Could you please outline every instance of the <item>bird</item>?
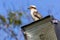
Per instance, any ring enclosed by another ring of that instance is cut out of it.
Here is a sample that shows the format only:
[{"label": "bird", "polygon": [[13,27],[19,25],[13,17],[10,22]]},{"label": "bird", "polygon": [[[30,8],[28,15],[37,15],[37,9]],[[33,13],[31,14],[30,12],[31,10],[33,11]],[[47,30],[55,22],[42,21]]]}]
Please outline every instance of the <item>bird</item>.
[{"label": "bird", "polygon": [[30,9],[30,13],[32,17],[33,20],[36,21],[41,19],[42,18],[41,14],[37,11],[37,9],[35,5],[29,5],[31,6],[27,9]]}]

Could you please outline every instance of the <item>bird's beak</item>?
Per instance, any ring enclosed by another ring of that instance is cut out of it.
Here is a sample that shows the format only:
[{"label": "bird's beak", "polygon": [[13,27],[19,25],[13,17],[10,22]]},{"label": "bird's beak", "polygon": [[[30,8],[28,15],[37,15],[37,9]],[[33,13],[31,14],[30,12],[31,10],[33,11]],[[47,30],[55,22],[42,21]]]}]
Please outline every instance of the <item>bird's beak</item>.
[{"label": "bird's beak", "polygon": [[29,7],[28,9],[30,9]]}]

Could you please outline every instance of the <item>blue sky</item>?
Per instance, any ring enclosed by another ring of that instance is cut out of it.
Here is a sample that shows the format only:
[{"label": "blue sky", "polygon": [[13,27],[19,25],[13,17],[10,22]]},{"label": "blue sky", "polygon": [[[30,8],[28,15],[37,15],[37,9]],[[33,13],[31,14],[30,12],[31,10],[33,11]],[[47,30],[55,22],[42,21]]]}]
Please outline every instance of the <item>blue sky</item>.
[{"label": "blue sky", "polygon": [[[59,13],[60,8],[60,4],[59,6],[60,1],[58,0],[0,0],[0,14],[4,15],[5,17],[7,14],[7,10],[9,10],[9,9],[13,11],[17,11],[16,10],[27,12],[25,13],[30,14],[29,12],[30,12],[27,8],[31,5],[36,5],[39,12],[40,13],[41,13],[44,18],[47,14],[48,16],[48,12],[46,12],[50,9],[52,12],[52,13],[56,19],[60,20],[60,16],[59,18],[60,14],[60,11]],[[57,15],[56,16],[56,14],[57,14]]]},{"label": "blue sky", "polygon": [[[51,10],[52,13],[51,13],[56,19],[60,20],[60,0],[0,0],[0,14],[5,16],[6,18],[9,10],[16,11],[21,11],[26,13],[29,17],[31,19],[27,19],[29,18],[26,16],[25,17],[25,13],[23,17],[22,17],[21,21],[22,19],[23,25],[24,25],[29,23],[33,21],[30,14],[30,10],[26,9],[31,5],[36,5],[38,12],[44,17],[48,15],[49,15],[48,12],[48,10]],[[24,38],[22,36],[21,40]]]}]

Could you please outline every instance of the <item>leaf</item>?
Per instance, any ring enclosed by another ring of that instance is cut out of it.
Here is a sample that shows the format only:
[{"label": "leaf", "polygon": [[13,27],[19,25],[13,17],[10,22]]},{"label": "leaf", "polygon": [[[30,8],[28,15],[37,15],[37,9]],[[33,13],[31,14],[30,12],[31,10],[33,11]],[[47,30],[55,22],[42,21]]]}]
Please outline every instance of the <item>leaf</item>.
[{"label": "leaf", "polygon": [[9,22],[9,24],[12,24],[13,23],[13,19],[12,18],[8,18]]},{"label": "leaf", "polygon": [[16,16],[16,14],[12,12],[11,12],[7,15],[12,18]]},{"label": "leaf", "polygon": [[0,15],[0,19],[1,19],[3,23],[6,23],[6,18],[4,16]]},{"label": "leaf", "polygon": [[21,12],[9,12],[8,16],[9,22],[11,25],[13,23],[15,25],[20,25],[21,23],[20,16],[21,18],[22,14]]},{"label": "leaf", "polygon": [[9,12],[8,16],[9,24],[12,24],[13,23],[16,16],[17,15],[13,12]]},{"label": "leaf", "polygon": [[14,23],[16,25],[20,25],[21,24],[21,20],[15,20]]},{"label": "leaf", "polygon": [[22,15],[21,11],[20,13],[17,14],[21,17]]}]

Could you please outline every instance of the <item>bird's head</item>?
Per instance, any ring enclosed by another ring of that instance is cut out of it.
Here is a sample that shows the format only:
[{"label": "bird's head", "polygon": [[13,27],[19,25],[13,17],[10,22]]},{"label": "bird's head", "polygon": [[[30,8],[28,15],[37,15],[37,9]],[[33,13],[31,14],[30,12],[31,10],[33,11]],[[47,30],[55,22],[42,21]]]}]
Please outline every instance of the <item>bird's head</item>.
[{"label": "bird's head", "polygon": [[34,5],[29,5],[31,6],[27,9],[36,9],[36,6]]}]

